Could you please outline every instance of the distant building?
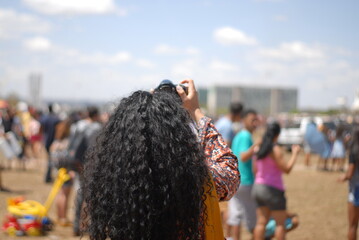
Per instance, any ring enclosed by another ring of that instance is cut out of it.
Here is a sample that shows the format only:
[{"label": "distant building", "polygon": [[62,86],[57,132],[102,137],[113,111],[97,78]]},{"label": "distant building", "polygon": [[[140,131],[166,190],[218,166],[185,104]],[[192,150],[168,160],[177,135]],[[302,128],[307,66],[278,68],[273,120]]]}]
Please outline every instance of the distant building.
[{"label": "distant building", "polygon": [[266,115],[274,115],[283,112],[289,112],[297,109],[298,91],[296,88],[278,88],[262,87],[240,86],[213,86],[207,89],[199,89],[200,102],[201,106],[206,106],[209,114],[216,117],[217,115],[227,113],[230,103],[237,101],[242,102],[246,108],[252,108],[256,110],[261,114]]},{"label": "distant building", "polygon": [[40,74],[34,74],[34,73],[30,75],[29,80],[29,91],[30,101],[31,105],[37,108],[38,108],[41,106],[42,102],[41,95],[42,79],[42,75]]},{"label": "distant building", "polygon": [[203,107],[207,108],[207,102],[208,90],[205,88],[199,88],[198,90],[199,100],[200,106]]}]

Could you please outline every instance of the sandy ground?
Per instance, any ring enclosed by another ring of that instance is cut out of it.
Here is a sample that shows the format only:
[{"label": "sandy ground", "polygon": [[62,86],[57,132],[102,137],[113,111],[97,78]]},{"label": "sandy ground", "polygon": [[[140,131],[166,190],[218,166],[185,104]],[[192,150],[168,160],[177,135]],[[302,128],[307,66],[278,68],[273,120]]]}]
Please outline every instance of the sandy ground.
[{"label": "sandy ground", "polygon": [[[303,160],[303,156],[301,154],[299,161],[290,175],[285,176],[284,180],[287,189],[288,209],[298,214],[300,218],[300,224],[299,228],[289,234],[287,238],[295,240],[316,239],[330,240],[345,239],[347,227],[347,184],[341,184],[336,181],[342,173],[332,172],[324,172],[316,171],[314,166],[317,160],[317,157],[312,157],[312,167],[306,167],[302,164]],[[0,193],[0,219],[6,214],[6,199],[10,197],[22,195],[29,199],[38,201],[44,203],[52,186],[43,183],[43,174],[45,167],[45,160],[26,171],[12,170],[6,170],[2,172],[2,177],[4,185],[12,190],[14,193]],[[68,227],[62,227],[56,226],[54,230],[44,237],[18,237],[15,239],[42,239],[57,240],[66,239],[71,240],[80,238],[72,236],[72,229]],[[52,219],[56,219],[53,205],[49,214]],[[243,229],[243,235],[242,239],[250,239],[250,235]],[[0,240],[14,239],[0,233]],[[73,200],[70,205],[69,216],[73,217]]]}]

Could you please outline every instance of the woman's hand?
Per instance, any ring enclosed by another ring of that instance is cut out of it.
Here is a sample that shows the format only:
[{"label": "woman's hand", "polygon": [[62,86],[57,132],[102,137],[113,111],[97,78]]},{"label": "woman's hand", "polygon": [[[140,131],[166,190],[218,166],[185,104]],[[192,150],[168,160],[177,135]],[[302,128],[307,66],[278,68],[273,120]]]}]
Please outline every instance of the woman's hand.
[{"label": "woman's hand", "polygon": [[188,93],[187,95],[181,86],[177,86],[176,89],[178,94],[181,98],[183,103],[183,107],[188,111],[193,119],[197,122],[205,115],[201,112],[199,105],[198,94],[195,87],[194,82],[192,79],[187,79],[182,81],[181,80],[180,84],[188,84]]},{"label": "woman's hand", "polygon": [[292,145],[292,146],[291,150],[292,148],[292,153],[296,155],[298,155],[299,151],[300,153],[301,147],[298,145]]}]

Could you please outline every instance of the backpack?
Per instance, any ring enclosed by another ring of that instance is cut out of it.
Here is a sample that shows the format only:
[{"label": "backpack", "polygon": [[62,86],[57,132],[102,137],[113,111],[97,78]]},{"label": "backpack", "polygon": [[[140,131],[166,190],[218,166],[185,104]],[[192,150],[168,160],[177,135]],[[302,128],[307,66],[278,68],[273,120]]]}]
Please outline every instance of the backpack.
[{"label": "backpack", "polygon": [[74,134],[70,139],[69,145],[68,148],[68,158],[69,160],[72,164],[74,169],[78,171],[80,171],[85,162],[85,155],[87,150],[90,146],[91,145],[93,140],[99,131],[100,129],[100,124],[98,123],[90,123],[85,126],[83,129],[77,128]]},{"label": "backpack", "polygon": [[65,139],[61,140],[55,140],[52,144],[50,150],[50,155],[53,166],[58,169],[62,168],[71,169],[71,164],[68,157],[68,139]]}]

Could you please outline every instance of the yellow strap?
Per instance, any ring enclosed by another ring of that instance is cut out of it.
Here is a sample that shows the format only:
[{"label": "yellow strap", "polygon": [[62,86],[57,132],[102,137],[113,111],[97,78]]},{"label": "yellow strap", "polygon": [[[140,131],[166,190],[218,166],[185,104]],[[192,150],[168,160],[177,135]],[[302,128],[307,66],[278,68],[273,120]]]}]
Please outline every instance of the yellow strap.
[{"label": "yellow strap", "polygon": [[211,179],[211,187],[207,186],[206,187],[205,192],[206,190],[206,198],[205,203],[207,211],[207,221],[205,225],[205,239],[208,240],[221,240],[225,239],[224,237],[221,219],[219,204],[217,195],[214,183],[212,177],[210,177]]}]

